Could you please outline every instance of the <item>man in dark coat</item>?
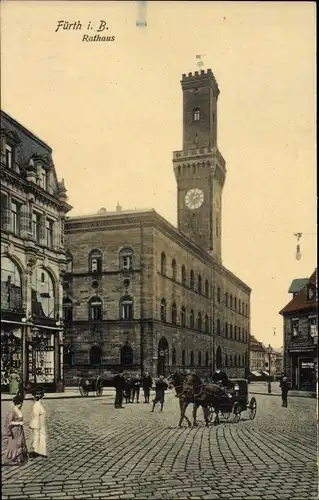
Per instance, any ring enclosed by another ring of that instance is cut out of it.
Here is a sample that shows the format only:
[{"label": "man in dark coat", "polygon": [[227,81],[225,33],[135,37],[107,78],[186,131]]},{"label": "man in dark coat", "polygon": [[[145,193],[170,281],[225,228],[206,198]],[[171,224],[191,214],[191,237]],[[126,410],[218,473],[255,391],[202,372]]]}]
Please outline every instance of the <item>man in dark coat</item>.
[{"label": "man in dark coat", "polygon": [[168,388],[167,382],[166,384],[163,374],[158,379],[155,383],[155,398],[153,401],[153,407],[151,411],[154,412],[155,406],[158,402],[159,403],[161,408],[160,410],[162,413],[163,409],[164,403],[165,392]]},{"label": "man in dark coat", "polygon": [[215,384],[219,384],[226,388],[229,387],[230,387],[231,383],[226,373],[226,372],[223,371],[218,369],[213,374],[211,378],[211,382]]},{"label": "man in dark coat", "polygon": [[136,397],[136,402],[139,403],[140,390],[141,380],[139,375],[135,375],[137,376],[132,380],[132,403],[133,401],[133,404]]},{"label": "man in dark coat", "polygon": [[123,394],[125,385],[125,381],[122,369],[114,378],[114,385],[116,392],[114,406],[116,408],[124,408],[123,405]]},{"label": "man in dark coat", "polygon": [[287,408],[288,401],[287,400],[288,392],[290,389],[290,384],[287,378],[288,377],[283,377],[281,383],[280,381],[280,386],[282,393],[282,407],[286,407]]},{"label": "man in dark coat", "polygon": [[142,380],[142,386],[144,394],[144,403],[149,403],[150,393],[150,391],[152,387],[152,382],[153,384],[152,378],[148,372],[145,372],[143,377]]}]

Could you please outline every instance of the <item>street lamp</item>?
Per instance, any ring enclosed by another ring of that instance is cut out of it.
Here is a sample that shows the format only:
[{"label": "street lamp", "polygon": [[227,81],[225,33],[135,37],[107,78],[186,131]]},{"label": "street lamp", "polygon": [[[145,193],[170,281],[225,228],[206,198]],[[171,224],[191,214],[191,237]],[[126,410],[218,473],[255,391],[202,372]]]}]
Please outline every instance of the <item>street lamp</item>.
[{"label": "street lamp", "polygon": [[271,383],[270,374],[271,362],[271,358],[272,348],[270,344],[269,345],[267,349],[268,358],[268,362],[269,375],[268,382],[268,394],[271,394]]}]

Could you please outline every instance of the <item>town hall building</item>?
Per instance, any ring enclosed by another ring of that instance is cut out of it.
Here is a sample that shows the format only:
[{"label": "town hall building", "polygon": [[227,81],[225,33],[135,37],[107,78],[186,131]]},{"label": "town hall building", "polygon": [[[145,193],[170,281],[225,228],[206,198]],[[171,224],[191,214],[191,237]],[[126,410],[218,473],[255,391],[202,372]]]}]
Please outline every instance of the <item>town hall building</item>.
[{"label": "town hall building", "polygon": [[146,370],[155,375],[186,367],[194,369],[204,377],[217,367],[225,369],[230,376],[246,377],[249,369],[250,302],[251,289],[222,264],[222,196],[226,175],[226,163],[217,145],[217,105],[219,89],[212,71],[208,70],[182,75],[183,113],[183,150],[173,152],[173,165],[177,186],[178,228],[174,227],[153,209],[126,211],[118,207],[113,213],[101,208],[97,214],[66,218],[65,241],[68,259],[68,268],[64,278],[64,324],[68,350],[65,359],[65,376],[71,378],[81,372],[99,373],[110,370],[115,371],[121,368],[133,373]]}]

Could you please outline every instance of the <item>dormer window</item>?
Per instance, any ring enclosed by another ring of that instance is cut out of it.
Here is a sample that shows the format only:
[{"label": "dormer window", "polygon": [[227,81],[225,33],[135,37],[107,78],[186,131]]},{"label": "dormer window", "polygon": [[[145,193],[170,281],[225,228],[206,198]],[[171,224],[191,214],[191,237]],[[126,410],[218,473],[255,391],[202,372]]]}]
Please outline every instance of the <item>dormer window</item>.
[{"label": "dormer window", "polygon": [[7,168],[13,169],[14,153],[14,149],[11,145],[7,144],[6,143],[5,150],[5,159]]},{"label": "dormer window", "polygon": [[315,291],[313,287],[312,286],[308,286],[307,293],[307,300],[314,300],[315,298]]},{"label": "dormer window", "polygon": [[46,190],[47,188],[47,173],[45,169],[41,166],[37,168],[39,169],[38,170],[37,174],[38,178],[38,184],[42,189]]},{"label": "dormer window", "polygon": [[292,319],[291,322],[292,337],[297,337],[299,332],[299,319],[295,318],[297,319]]},{"label": "dormer window", "polygon": [[195,108],[193,111],[193,120],[195,121],[199,121],[200,119],[200,110],[199,108]]}]

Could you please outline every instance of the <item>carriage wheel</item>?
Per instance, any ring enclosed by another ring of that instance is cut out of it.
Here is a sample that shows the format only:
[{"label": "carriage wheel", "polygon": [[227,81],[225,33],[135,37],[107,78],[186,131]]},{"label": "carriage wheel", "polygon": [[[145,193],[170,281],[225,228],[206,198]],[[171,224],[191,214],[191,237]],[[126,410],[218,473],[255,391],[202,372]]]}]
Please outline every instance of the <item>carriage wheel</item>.
[{"label": "carriage wheel", "polygon": [[253,396],[250,401],[248,409],[249,409],[249,417],[252,421],[255,418],[257,410],[257,403],[255,398]]},{"label": "carriage wheel", "polygon": [[241,407],[239,403],[237,402],[236,401],[233,405],[232,410],[233,420],[236,424],[237,423],[240,421],[241,417]]}]

